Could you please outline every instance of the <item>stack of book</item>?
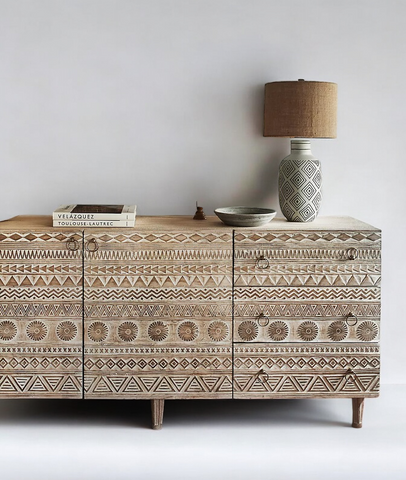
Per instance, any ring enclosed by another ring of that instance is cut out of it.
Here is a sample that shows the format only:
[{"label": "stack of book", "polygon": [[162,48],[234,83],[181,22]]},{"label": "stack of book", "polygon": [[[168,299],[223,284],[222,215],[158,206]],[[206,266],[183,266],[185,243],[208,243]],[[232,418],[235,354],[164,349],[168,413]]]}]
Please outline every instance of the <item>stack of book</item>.
[{"label": "stack of book", "polygon": [[136,216],[136,205],[62,205],[53,212],[53,227],[134,227]]}]

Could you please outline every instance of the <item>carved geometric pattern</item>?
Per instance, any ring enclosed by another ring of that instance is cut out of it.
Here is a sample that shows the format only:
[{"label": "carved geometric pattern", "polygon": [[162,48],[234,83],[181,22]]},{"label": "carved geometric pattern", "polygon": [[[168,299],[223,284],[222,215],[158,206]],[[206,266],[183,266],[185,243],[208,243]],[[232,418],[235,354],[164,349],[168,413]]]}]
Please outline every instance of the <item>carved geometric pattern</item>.
[{"label": "carved geometric pattern", "polygon": [[226,346],[208,347],[186,345],[182,347],[115,347],[93,347],[85,350],[85,394],[86,398],[154,398],[161,396],[165,398],[232,398],[232,365],[231,348]]},{"label": "carved geometric pattern", "polygon": [[32,321],[27,325],[26,329],[26,333],[28,337],[32,340],[36,341],[40,341],[44,339],[47,335],[48,331],[47,327],[44,322],[38,321]]},{"label": "carved geometric pattern", "polygon": [[5,341],[9,341],[13,339],[16,336],[17,332],[17,327],[15,323],[11,321],[6,320],[0,322],[0,339]]},{"label": "carved geometric pattern", "polygon": [[368,397],[377,396],[379,391],[379,347],[375,347],[356,345],[329,346],[325,345],[313,346],[294,345],[274,346],[260,344],[255,346],[249,345],[234,347],[234,398],[265,398],[315,396],[345,396],[360,395]]},{"label": "carved geometric pattern", "polygon": [[223,341],[227,338],[229,331],[228,327],[226,323],[221,321],[213,321],[215,322],[211,322],[208,328],[208,332],[210,339],[217,342],[219,341]]},{"label": "carved geometric pattern", "polygon": [[157,304],[150,303],[146,302],[133,304],[129,303],[125,304],[109,303],[95,303],[85,305],[85,315],[89,318],[113,318],[144,317],[197,318],[230,317],[232,312],[231,302],[221,303],[205,303],[198,304],[163,303]]},{"label": "carved geometric pattern", "polygon": [[333,341],[341,341],[345,339],[348,335],[349,330],[347,324],[342,321],[338,321],[331,323],[328,328],[328,334],[329,338]]},{"label": "carved geometric pattern", "polygon": [[108,328],[106,324],[102,322],[94,322],[89,325],[88,330],[88,336],[92,341],[96,342],[100,342],[104,341],[107,337],[108,333]]},{"label": "carved geometric pattern", "polygon": [[[293,249],[270,249],[262,248],[261,250],[255,249],[241,249],[235,250],[234,258],[237,262],[250,260],[255,262],[258,257],[263,256],[274,262],[283,261],[304,261],[308,260],[321,261],[344,261],[348,259],[347,249],[343,250],[333,249],[310,249],[312,248],[304,249],[295,248]],[[357,248],[358,253],[357,262],[362,261],[380,261],[381,255],[380,250],[373,248],[369,249]]]},{"label": "carved geometric pattern", "polygon": [[[280,282],[279,286],[275,288],[271,287],[239,287],[235,289],[235,298],[239,299],[272,300],[309,300],[313,301],[324,300],[347,300],[356,301],[354,300],[369,301],[380,300],[380,288],[370,287],[363,288],[351,287],[316,287],[315,285],[304,288],[298,287],[292,287],[283,286],[284,282]],[[307,284],[312,284],[309,280]]]},{"label": "carved geometric pattern", "polygon": [[82,305],[76,302],[74,303],[60,302],[52,304],[51,303],[47,304],[18,302],[13,303],[9,302],[10,303],[0,303],[0,317],[35,317],[33,318],[42,317],[48,317],[59,318],[74,317],[81,318],[82,314]]},{"label": "carved geometric pattern", "polygon": [[197,326],[194,322],[188,321],[186,321],[181,323],[178,327],[177,332],[180,339],[184,341],[191,341],[195,340],[198,336],[199,331]]},{"label": "carved geometric pattern", "polygon": [[307,321],[302,323],[301,323],[298,328],[298,334],[301,339],[305,341],[312,341],[317,337],[319,329],[316,323],[311,321]]},{"label": "carved geometric pattern", "polygon": [[247,233],[239,231],[234,237],[236,242],[240,243],[244,242],[249,243],[262,243],[278,241],[284,244],[291,242],[326,242],[330,243],[335,242],[339,243],[344,242],[371,243],[380,242],[381,236],[380,232],[362,231],[331,231],[325,232],[319,231],[305,232],[301,231],[291,232],[277,232],[273,231],[253,232],[247,232]]},{"label": "carved geometric pattern", "polygon": [[111,375],[95,376],[88,373],[85,378],[84,386],[86,398],[144,398],[148,399],[161,397],[167,399],[174,398],[178,399],[187,398],[231,398],[232,392],[232,385],[231,374],[226,375],[217,371],[207,376],[201,374],[171,375],[167,373],[143,375],[142,374],[121,376]]},{"label": "carved geometric pattern", "polygon": [[275,321],[270,324],[268,328],[268,334],[271,340],[276,341],[282,341],[286,339],[289,333],[289,329],[287,324],[285,322],[279,321]]},{"label": "carved geometric pattern", "polygon": [[121,340],[128,342],[133,341],[135,340],[138,334],[138,329],[137,325],[133,322],[124,322],[119,325],[118,330],[118,336],[119,336]]},{"label": "carved geometric pattern", "polygon": [[[166,244],[170,243],[181,244],[188,243],[192,244],[201,243],[209,244],[218,243],[225,243],[229,244],[232,240],[232,233],[215,233],[210,231],[209,233],[193,232],[187,232],[175,233],[171,232],[157,233],[139,233],[141,232],[126,234],[127,233],[111,234],[102,234],[97,237],[100,241],[106,244],[116,243],[117,244],[126,244],[159,243]],[[93,258],[97,259],[100,253]]]},{"label": "carved geometric pattern", "polygon": [[9,375],[0,375],[0,393],[1,397],[23,397],[38,398],[45,397],[54,398],[67,397],[76,398],[81,395],[82,387],[81,377],[74,374],[28,374],[17,372]]},{"label": "carved geometric pattern", "polygon": [[360,324],[357,328],[357,335],[360,341],[367,341],[369,342],[372,341],[377,337],[378,333],[378,327],[376,323],[369,321],[365,321]]},{"label": "carved geometric pattern", "polygon": [[[271,341],[278,342],[294,342],[313,341],[327,343],[344,341],[351,343],[359,343],[360,339],[357,328],[361,319],[358,319],[358,324],[349,326],[343,318],[339,320],[331,321],[333,319],[321,318],[303,322],[301,318],[270,321],[269,317],[269,324],[259,326],[256,338],[256,342],[267,342]],[[244,318],[236,317],[235,324],[237,332],[240,324],[246,321]],[[378,342],[379,327],[376,327],[377,333],[371,341]],[[234,342],[241,342],[240,336],[235,334]],[[251,320],[254,321],[255,317],[254,315]],[[370,322],[376,325],[375,322]]]},{"label": "carved geometric pattern", "polygon": [[268,375],[266,381],[260,380],[260,375],[252,375],[236,374],[234,377],[234,398],[299,398],[303,396],[319,397],[338,396],[345,396],[351,398],[355,396],[370,397],[376,397],[379,393],[379,373],[375,372],[367,373],[358,373],[348,374],[344,372],[340,374],[334,374],[324,375],[311,373],[298,375],[291,374],[285,375]]},{"label": "carved geometric pattern", "polygon": [[168,326],[161,321],[158,321],[151,323],[148,328],[148,334],[152,341],[161,341],[165,340],[168,336],[169,332],[169,330]]},{"label": "carved geometric pattern", "polygon": [[380,303],[366,304],[351,304],[347,303],[337,304],[326,304],[328,303],[314,304],[276,303],[277,302],[267,303],[263,302],[249,303],[239,301],[235,303],[235,317],[256,317],[262,313],[269,317],[290,317],[294,318],[301,317],[333,317],[341,319],[351,313],[360,317],[374,317],[378,319],[380,316]]},{"label": "carved geometric pattern", "polygon": [[64,341],[69,341],[73,340],[76,336],[78,332],[77,326],[73,322],[69,321],[65,321],[58,324],[56,329],[56,333],[59,339],[63,340]]},{"label": "carved geometric pattern", "polygon": [[[103,300],[104,302],[111,301],[123,301],[125,300],[135,302],[139,301],[143,302],[147,299],[150,301],[159,300],[163,301],[168,300],[186,300],[190,301],[203,300],[209,301],[216,300],[231,300],[231,283],[229,287],[211,288],[192,288],[161,288],[134,288],[132,287],[127,289],[121,288],[113,288],[108,291],[104,288],[97,288],[93,286],[86,290],[85,300]],[[126,279],[129,283],[136,282],[132,279]]]},{"label": "carved geometric pattern", "polygon": [[255,322],[251,321],[244,321],[239,325],[238,329],[238,333],[240,337],[243,341],[250,341],[254,340],[257,336],[259,331],[258,326]]}]

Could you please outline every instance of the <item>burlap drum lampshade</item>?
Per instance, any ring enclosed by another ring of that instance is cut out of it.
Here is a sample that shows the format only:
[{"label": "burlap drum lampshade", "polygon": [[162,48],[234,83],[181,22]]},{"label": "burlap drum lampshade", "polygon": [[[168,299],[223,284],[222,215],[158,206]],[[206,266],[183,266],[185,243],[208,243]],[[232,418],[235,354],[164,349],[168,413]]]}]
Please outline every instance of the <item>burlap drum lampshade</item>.
[{"label": "burlap drum lampshade", "polygon": [[278,137],[323,138],[336,138],[337,124],[336,114],[337,110],[337,84],[328,82],[321,82],[300,80],[298,81],[286,81],[267,83],[265,89],[264,130],[264,136]]},{"label": "burlap drum lampshade", "polygon": [[289,221],[304,222],[314,221],[318,214],[322,197],[321,186],[321,169],[320,162],[312,155],[308,138],[336,138],[337,122],[336,118],[337,106],[337,84],[329,82],[322,82],[298,80],[267,83],[265,87],[264,136],[279,137],[301,138],[303,140],[291,140],[291,154],[282,161],[279,168],[279,201],[282,212]]}]

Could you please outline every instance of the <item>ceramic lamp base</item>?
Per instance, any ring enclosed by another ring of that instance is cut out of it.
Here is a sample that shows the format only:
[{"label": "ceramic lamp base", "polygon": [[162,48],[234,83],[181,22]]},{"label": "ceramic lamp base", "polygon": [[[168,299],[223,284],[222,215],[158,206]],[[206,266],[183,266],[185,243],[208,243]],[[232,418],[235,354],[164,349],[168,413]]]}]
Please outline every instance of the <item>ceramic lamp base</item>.
[{"label": "ceramic lamp base", "polygon": [[310,141],[306,140],[291,140],[291,154],[282,160],[279,169],[279,201],[282,212],[288,221],[299,222],[312,222],[318,215],[322,197],[321,186],[322,182],[321,167],[320,162],[311,154]]}]

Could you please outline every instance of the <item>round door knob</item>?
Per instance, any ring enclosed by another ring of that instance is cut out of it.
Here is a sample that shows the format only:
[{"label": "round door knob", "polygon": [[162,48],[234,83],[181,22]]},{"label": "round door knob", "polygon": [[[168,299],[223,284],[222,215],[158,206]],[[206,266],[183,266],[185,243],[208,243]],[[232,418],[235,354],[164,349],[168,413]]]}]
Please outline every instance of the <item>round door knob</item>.
[{"label": "round door knob", "polygon": [[358,250],[355,248],[349,248],[347,251],[347,258],[350,260],[354,260],[358,258]]},{"label": "round door knob", "polygon": [[72,237],[68,239],[66,243],[67,249],[71,251],[77,251],[79,248],[79,242],[73,237]]},{"label": "round door knob", "polygon": [[99,247],[97,242],[95,239],[91,239],[87,242],[86,247],[87,251],[92,252],[93,252],[97,251]]},{"label": "round door knob", "polygon": [[269,261],[263,254],[256,259],[256,267],[260,269],[265,269],[269,267]]},{"label": "round door knob", "polygon": [[349,313],[346,317],[346,322],[348,326],[354,326],[358,323],[358,319],[357,316],[352,313]]},{"label": "round door knob", "polygon": [[257,323],[262,327],[266,327],[269,323],[269,317],[262,313],[257,317]]},{"label": "round door knob", "polygon": [[268,381],[269,377],[268,373],[267,373],[262,369],[257,373],[257,377],[259,382],[264,384],[265,383]]}]

